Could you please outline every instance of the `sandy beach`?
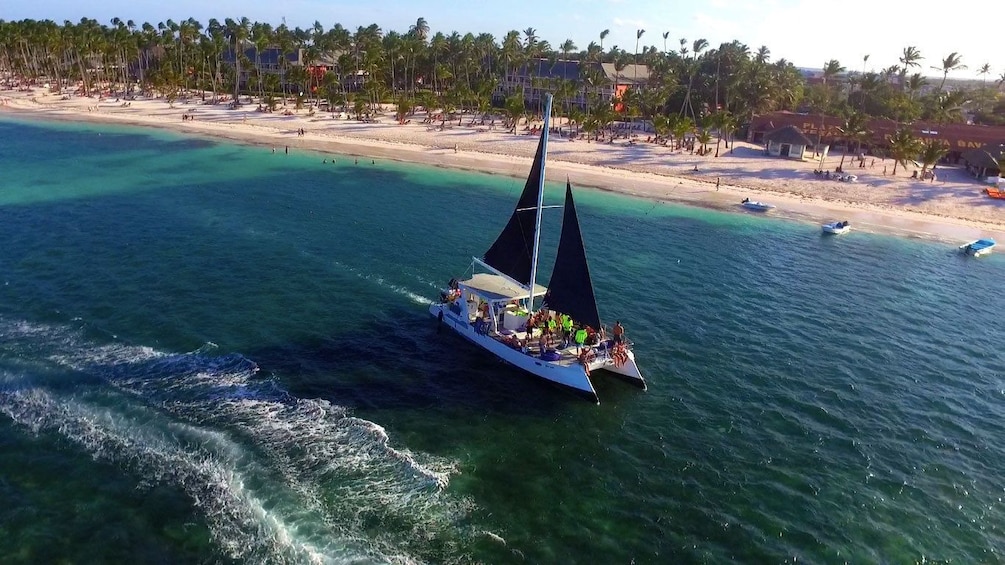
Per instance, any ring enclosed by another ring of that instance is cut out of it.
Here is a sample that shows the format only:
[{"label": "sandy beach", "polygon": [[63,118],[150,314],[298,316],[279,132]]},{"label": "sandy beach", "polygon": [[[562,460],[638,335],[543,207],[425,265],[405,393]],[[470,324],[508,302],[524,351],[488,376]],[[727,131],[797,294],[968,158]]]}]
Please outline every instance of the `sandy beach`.
[{"label": "sandy beach", "polygon": [[[899,167],[894,177],[892,161],[866,156],[864,169],[847,157],[843,169],[859,178],[853,183],[824,179],[812,174],[819,161],[795,161],[765,156],[762,147],[737,141],[730,149],[719,146],[720,157],[700,156],[645,142],[649,134],[639,133],[632,144],[626,139],[600,143],[552,135],[549,147],[548,178],[559,183],[569,176],[573,183],[650,199],[682,203],[744,213],[739,204],[744,197],[777,205],[774,215],[816,223],[848,219],[857,230],[962,242],[982,237],[1005,239],[1005,201],[989,199],[983,192],[984,186],[960,168],[939,166],[935,183],[910,177],[916,169]],[[198,96],[172,104],[162,99],[115,100],[49,94],[38,88],[31,91],[0,91],[0,111],[45,118],[152,126],[284,149],[397,160],[522,177],[526,175],[538,138],[525,130],[523,121],[514,136],[496,123],[495,127],[472,122],[471,115],[445,122],[423,123],[426,116],[421,111],[400,125],[390,110],[368,124],[322,111],[295,110],[291,104],[271,113],[259,112],[254,102],[231,110],[226,103],[207,104]],[[833,171],[841,159],[840,151],[827,157],[825,167]]]}]

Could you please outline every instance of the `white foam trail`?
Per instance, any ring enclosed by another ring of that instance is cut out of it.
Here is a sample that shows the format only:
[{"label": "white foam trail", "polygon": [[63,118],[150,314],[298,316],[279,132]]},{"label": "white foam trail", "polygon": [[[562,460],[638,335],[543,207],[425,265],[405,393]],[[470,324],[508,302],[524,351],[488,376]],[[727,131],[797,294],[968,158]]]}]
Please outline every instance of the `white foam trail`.
[{"label": "white foam trail", "polygon": [[432,301],[432,299],[414,292],[402,286],[389,283],[381,276],[362,272],[355,268],[336,261],[335,260],[334,265],[353,274],[359,278],[376,284],[391,291],[406,297],[416,304],[423,305],[429,305]]},{"label": "white foam trail", "polygon": [[[421,533],[455,532],[471,511],[470,502],[445,494],[450,475],[457,472],[456,462],[392,447],[386,431],[378,424],[350,415],[346,409],[322,399],[295,399],[270,380],[254,378],[258,365],[239,355],[212,356],[217,347],[210,343],[189,354],[171,354],[140,346],[92,343],[76,330],[41,324],[11,323],[0,318],[0,352],[47,360],[58,366],[96,377],[145,404],[152,403],[181,420],[164,423],[187,442],[179,446],[164,437],[162,428],[147,432],[138,425],[116,426],[105,417],[95,418],[74,399],[54,398],[39,387],[2,392],[1,410],[26,426],[36,421],[101,454],[116,453],[124,461],[143,460],[153,476],[184,485],[197,502],[204,499],[201,487],[213,490],[220,506],[203,507],[221,545],[230,555],[252,545],[248,537],[263,536],[270,546],[311,561],[347,558],[345,546],[369,560],[409,563],[408,553],[423,550]],[[244,473],[252,472],[235,463],[247,459],[264,474],[280,473],[282,488],[297,495],[297,506],[310,516],[297,519],[289,504],[269,510],[244,487]],[[286,524],[291,520],[323,527],[320,535],[300,540]],[[405,531],[371,534],[373,517],[403,525]],[[327,552],[333,539],[340,539],[338,558]]]},{"label": "white foam trail", "polygon": [[329,563],[343,560],[345,556],[331,556],[324,549],[298,539],[281,517],[267,510],[261,499],[244,487],[244,476],[235,468],[239,447],[233,446],[226,450],[233,457],[221,457],[221,451],[210,447],[214,443],[228,443],[220,434],[207,439],[212,441],[198,441],[205,431],[171,425],[159,430],[127,416],[75,399],[57,398],[44,390],[35,388],[0,392],[0,412],[35,433],[56,432],[85,449],[97,459],[119,463],[144,476],[149,483],[165,483],[177,485],[184,489],[204,514],[217,544],[230,558],[263,562],[291,562]]}]

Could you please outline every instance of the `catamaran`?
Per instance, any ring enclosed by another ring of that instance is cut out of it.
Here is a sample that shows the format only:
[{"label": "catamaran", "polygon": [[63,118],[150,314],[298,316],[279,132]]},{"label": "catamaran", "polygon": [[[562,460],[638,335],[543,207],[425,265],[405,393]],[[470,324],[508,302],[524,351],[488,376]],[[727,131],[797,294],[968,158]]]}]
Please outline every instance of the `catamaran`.
[{"label": "catamaran", "polygon": [[[533,164],[521,196],[507,224],[482,259],[472,257],[471,277],[465,280],[452,279],[438,302],[431,304],[430,312],[440,323],[501,359],[531,374],[566,387],[599,404],[599,399],[591,380],[597,370],[607,371],[646,390],[646,385],[620,323],[616,323],[609,337],[601,322],[570,182],[566,186],[563,221],[554,268],[547,287],[537,283],[542,212],[546,208],[543,204],[546,160],[552,99],[549,94],[546,99],[545,118]],[[542,299],[541,308],[535,309],[536,299]]]}]

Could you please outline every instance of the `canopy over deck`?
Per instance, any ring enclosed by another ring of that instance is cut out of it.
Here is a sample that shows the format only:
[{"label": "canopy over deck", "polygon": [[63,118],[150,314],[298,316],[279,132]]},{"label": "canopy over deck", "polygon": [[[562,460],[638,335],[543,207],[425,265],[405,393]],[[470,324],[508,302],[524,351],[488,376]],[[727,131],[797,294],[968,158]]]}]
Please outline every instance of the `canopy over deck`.
[{"label": "canopy over deck", "polygon": [[[482,297],[489,301],[502,301],[517,300],[527,298],[528,293],[526,289],[499,275],[488,273],[476,273],[470,279],[458,282],[459,287]],[[547,292],[547,287],[537,284],[534,289],[534,297],[544,296]]]}]

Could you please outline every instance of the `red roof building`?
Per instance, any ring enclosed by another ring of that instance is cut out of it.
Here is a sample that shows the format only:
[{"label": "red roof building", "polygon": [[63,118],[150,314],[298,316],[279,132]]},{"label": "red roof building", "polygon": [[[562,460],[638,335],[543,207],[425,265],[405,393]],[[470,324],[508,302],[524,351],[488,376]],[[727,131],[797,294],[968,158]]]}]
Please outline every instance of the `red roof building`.
[{"label": "red roof building", "polygon": [[[937,124],[929,122],[915,122],[909,125],[916,136],[923,139],[939,139],[945,141],[950,147],[951,152],[959,153],[971,149],[977,149],[989,144],[998,144],[1005,143],[1005,126],[991,126],[960,124]],[[749,127],[747,139],[753,143],[761,143],[765,134],[785,126],[796,126],[808,137],[815,140],[821,125],[821,115],[775,112],[754,117]],[[895,132],[898,126],[896,121],[885,119],[872,119],[867,124],[867,128],[872,134],[872,145],[885,145],[887,137]],[[839,129],[843,124],[843,120],[837,117],[823,116],[823,138],[824,143],[832,142],[841,138]]]}]

